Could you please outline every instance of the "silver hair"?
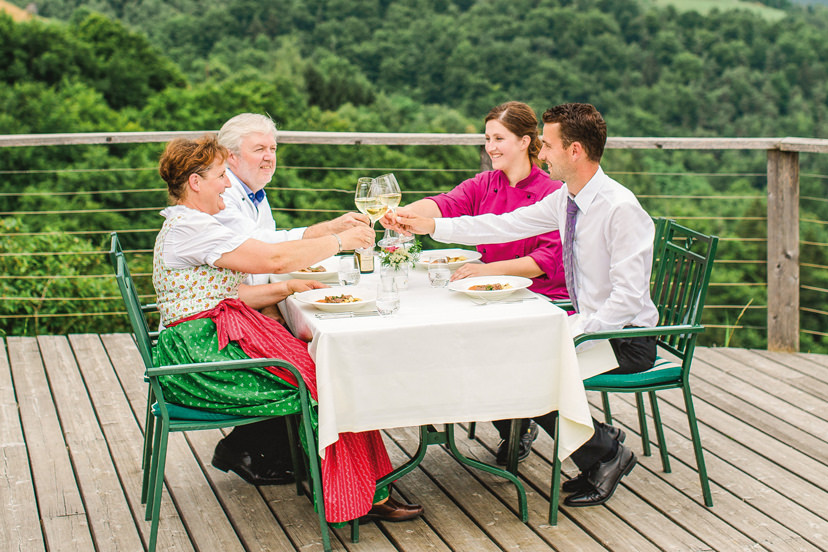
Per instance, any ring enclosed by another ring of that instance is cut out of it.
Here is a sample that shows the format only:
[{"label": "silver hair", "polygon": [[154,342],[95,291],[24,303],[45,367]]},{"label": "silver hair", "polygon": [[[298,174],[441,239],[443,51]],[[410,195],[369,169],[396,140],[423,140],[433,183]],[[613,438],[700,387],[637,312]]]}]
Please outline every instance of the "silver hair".
[{"label": "silver hair", "polygon": [[241,146],[242,139],[249,134],[258,133],[272,134],[275,140],[277,137],[277,130],[274,122],[267,116],[259,114],[249,113],[242,113],[231,118],[222,126],[218,134],[218,139],[219,143],[231,152],[239,155]]}]

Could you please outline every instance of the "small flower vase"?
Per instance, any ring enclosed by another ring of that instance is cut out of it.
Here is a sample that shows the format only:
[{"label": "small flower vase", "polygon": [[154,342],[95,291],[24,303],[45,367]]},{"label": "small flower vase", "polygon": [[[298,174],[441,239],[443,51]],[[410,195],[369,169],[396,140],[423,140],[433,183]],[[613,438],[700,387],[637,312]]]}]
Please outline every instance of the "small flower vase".
[{"label": "small flower vase", "polygon": [[381,266],[381,279],[386,279],[390,278],[395,281],[398,290],[402,290],[407,289],[408,285],[410,263],[402,263],[398,265],[387,265]]}]

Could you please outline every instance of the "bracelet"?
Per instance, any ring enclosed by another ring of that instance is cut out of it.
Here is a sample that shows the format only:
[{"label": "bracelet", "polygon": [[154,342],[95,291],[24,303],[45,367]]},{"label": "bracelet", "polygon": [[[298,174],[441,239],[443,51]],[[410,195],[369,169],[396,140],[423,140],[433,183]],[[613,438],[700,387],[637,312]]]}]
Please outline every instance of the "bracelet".
[{"label": "bracelet", "polygon": [[337,253],[341,253],[343,249],[343,245],[341,240],[339,236],[335,233],[333,233],[333,238],[334,236],[338,244],[338,249]]}]

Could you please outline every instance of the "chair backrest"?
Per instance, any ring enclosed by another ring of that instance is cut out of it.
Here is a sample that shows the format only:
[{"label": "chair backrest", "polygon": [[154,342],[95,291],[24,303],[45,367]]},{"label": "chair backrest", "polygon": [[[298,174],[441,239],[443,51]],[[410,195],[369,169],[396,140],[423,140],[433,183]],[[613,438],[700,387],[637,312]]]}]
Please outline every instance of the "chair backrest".
[{"label": "chair backrest", "polygon": [[657,265],[663,250],[665,228],[670,221],[671,220],[663,217],[657,217],[652,219],[655,227],[654,236],[654,245],[652,265],[652,271],[655,275]]},{"label": "chair backrest", "polygon": [[[652,294],[652,298],[659,310],[659,326],[689,325],[701,327],[701,320],[719,237],[705,235],[668,220],[664,225],[658,258],[654,268]],[[683,359],[688,361],[692,358],[697,332],[686,334],[664,335],[659,338],[659,345]]]},{"label": "chair backrest", "polygon": [[138,295],[128,269],[123,252],[114,254],[116,269],[116,280],[126,307],[128,317],[133,330],[138,348],[146,368],[152,367],[152,341],[150,337],[148,325],[143,313]]}]

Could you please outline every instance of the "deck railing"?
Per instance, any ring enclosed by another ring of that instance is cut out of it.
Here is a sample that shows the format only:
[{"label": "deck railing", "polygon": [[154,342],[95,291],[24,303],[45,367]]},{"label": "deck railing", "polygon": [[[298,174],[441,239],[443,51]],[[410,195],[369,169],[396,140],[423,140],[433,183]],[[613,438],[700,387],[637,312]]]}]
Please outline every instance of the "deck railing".
[{"label": "deck railing", "polygon": [[[800,138],[725,138],[609,137],[606,149],[638,150],[761,150],[767,153],[767,265],[767,344],[769,350],[798,352],[800,332],[800,226],[799,153],[828,153],[828,140]],[[280,131],[279,144],[418,146],[482,146],[485,138],[480,134],[418,134]],[[198,137],[203,131],[180,132],[129,132],[31,135],[0,135],[0,148],[11,147],[132,144],[165,142],[177,137]],[[818,328],[803,330],[812,334],[827,336]],[[811,312],[824,313],[825,308],[811,308]],[[14,167],[6,167],[2,172],[14,172]],[[467,172],[472,174],[477,167],[469,167]],[[484,152],[480,154],[482,162],[487,159]],[[669,212],[650,214],[670,216]]]}]

